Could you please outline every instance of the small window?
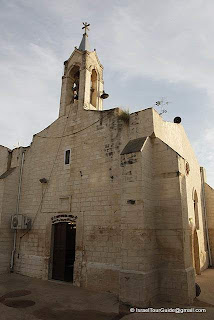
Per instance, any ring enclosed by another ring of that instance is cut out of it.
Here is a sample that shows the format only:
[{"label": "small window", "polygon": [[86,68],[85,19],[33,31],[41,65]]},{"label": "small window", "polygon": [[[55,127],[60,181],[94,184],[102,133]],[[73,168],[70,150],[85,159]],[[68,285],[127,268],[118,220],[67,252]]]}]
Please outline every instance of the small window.
[{"label": "small window", "polygon": [[65,151],[65,165],[66,165],[70,164],[70,156],[71,150],[69,149]]}]

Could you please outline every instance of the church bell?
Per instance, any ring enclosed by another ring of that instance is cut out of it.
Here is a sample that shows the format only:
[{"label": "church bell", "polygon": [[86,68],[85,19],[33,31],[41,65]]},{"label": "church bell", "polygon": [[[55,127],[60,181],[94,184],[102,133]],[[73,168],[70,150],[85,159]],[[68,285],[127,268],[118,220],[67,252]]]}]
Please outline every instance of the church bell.
[{"label": "church bell", "polygon": [[103,94],[101,96],[102,99],[107,99],[109,96],[110,95],[104,92],[106,91],[103,91]]}]

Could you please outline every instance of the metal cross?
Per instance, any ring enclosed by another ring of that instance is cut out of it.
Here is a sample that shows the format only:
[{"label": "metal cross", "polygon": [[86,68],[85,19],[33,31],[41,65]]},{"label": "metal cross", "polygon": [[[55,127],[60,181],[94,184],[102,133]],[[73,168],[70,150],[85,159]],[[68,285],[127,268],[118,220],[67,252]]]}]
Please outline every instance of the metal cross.
[{"label": "metal cross", "polygon": [[83,34],[87,35],[87,30],[89,30],[89,28],[87,28],[91,25],[86,22],[85,23],[83,22],[84,27],[81,28],[84,29],[85,29],[85,33]]}]

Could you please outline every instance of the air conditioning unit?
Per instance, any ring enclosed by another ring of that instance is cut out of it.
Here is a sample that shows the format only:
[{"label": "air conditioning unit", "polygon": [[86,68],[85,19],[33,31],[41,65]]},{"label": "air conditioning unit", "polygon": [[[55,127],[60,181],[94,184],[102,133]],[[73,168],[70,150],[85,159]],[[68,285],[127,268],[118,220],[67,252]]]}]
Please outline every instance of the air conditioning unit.
[{"label": "air conditioning unit", "polygon": [[24,222],[25,229],[26,229],[30,230],[32,225],[32,221],[31,218],[27,217],[25,217],[25,224]]},{"label": "air conditioning unit", "polygon": [[11,229],[31,229],[31,218],[26,217],[23,215],[19,214],[17,215],[13,215],[11,218]]}]

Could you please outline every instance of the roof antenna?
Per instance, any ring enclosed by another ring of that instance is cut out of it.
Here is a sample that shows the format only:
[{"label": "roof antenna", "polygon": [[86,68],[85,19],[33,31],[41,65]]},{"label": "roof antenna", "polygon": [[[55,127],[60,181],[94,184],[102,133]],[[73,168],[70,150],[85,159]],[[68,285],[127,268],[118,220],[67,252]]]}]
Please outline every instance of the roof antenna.
[{"label": "roof antenna", "polygon": [[170,102],[166,101],[167,100],[163,97],[162,96],[161,100],[156,101],[155,105],[161,108],[160,109],[159,115],[162,115],[163,113],[167,113],[167,109],[166,108]]}]

